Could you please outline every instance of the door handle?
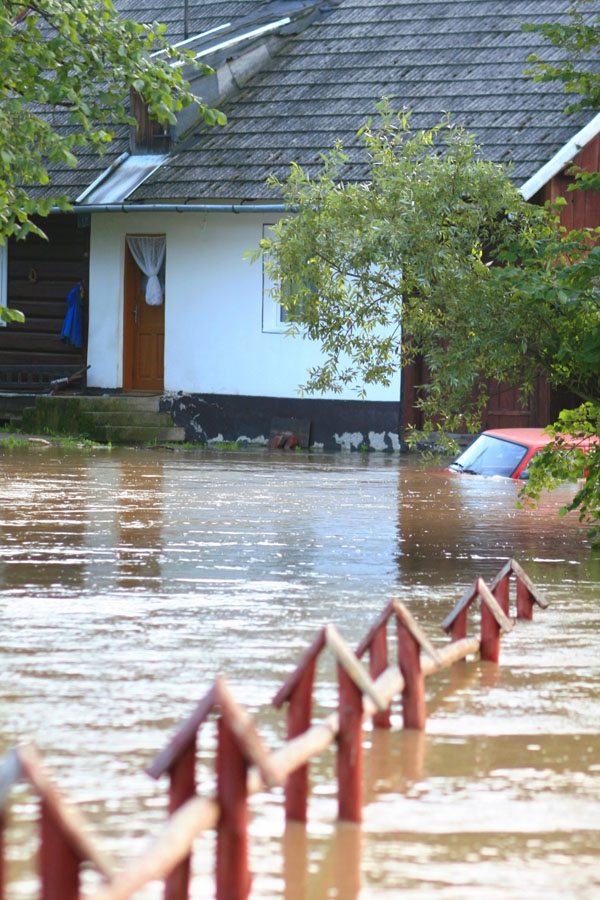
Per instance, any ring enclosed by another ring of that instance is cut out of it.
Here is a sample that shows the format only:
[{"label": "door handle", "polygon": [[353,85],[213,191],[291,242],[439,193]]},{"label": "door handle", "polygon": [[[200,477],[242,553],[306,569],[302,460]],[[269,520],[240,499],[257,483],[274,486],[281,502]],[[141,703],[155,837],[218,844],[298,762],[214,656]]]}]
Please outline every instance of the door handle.
[{"label": "door handle", "polygon": [[138,306],[137,302],[134,306],[133,310],[133,314],[134,322],[136,325],[138,322]]}]

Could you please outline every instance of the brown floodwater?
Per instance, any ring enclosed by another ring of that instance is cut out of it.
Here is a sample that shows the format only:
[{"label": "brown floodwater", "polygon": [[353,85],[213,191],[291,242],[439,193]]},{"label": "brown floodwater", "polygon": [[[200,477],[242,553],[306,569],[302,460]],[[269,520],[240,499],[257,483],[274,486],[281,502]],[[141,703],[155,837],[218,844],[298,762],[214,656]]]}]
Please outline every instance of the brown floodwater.
[{"label": "brown floodwater", "polygon": [[[515,509],[517,486],[508,480],[460,476],[421,467],[412,459],[390,455],[134,450],[1,449],[0,488],[0,753],[23,741],[35,739],[53,776],[93,822],[102,845],[123,866],[141,852],[165,819],[165,782],[153,782],[143,770],[219,673],[225,674],[238,700],[250,708],[267,743],[277,747],[283,738],[284,720],[269,701],[323,623],[331,622],[355,645],[390,596],[400,597],[437,640],[441,621],[476,574],[490,579],[513,554],[550,599],[550,607],[503,639],[500,667],[472,662],[427,680],[429,715],[425,736],[401,731],[397,708],[392,732],[365,731],[364,825],[337,825],[334,750],[313,764],[309,827],[284,827],[281,791],[252,798],[251,848],[254,898],[386,898],[595,898],[600,896],[600,557],[593,557],[577,519],[556,515],[573,488],[556,490],[535,510]],[[21,785],[13,792],[9,820],[9,898],[34,898],[33,796]],[[211,835],[196,841],[193,898],[213,896]],[[211,792],[214,733],[210,725],[200,733],[199,791]],[[316,716],[336,708],[333,665],[324,661],[316,695]],[[138,896],[161,897],[155,884]]]}]

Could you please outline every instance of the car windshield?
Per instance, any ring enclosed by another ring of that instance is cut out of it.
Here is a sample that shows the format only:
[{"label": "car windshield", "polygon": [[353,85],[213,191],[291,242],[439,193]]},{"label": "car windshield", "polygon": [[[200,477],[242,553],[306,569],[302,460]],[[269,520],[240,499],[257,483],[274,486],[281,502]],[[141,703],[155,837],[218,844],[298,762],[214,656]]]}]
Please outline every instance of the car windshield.
[{"label": "car windshield", "polygon": [[458,458],[450,467],[456,471],[482,475],[497,475],[510,477],[513,473],[527,452],[527,448],[518,444],[484,434],[479,436]]}]

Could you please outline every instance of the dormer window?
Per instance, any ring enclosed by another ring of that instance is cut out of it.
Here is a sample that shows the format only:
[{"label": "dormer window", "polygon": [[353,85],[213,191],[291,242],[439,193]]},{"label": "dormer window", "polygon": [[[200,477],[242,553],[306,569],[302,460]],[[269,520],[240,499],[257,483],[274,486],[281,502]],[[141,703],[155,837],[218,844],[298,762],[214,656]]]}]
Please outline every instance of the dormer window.
[{"label": "dormer window", "polygon": [[137,122],[131,130],[130,144],[132,154],[164,153],[169,151],[171,143],[171,136],[169,124],[161,125],[150,118],[148,107],[138,92],[132,90],[130,97],[131,112]]}]

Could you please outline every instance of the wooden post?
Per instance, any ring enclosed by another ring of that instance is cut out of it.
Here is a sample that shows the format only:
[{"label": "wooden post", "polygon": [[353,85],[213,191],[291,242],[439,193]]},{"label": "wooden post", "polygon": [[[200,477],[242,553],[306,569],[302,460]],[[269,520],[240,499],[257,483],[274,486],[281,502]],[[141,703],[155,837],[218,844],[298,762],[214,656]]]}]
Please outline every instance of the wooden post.
[{"label": "wooden post", "polygon": [[250,876],[248,864],[247,809],[247,763],[239,743],[224,716],[218,718],[218,741],[216,766],[217,782],[217,799],[221,812],[217,830],[216,891],[217,900],[246,900],[250,891]]},{"label": "wooden post", "polygon": [[[287,735],[288,741],[298,737],[310,728],[312,712],[312,696],[317,659],[325,646],[325,629],[321,629],[316,638],[304,654],[295,670],[291,673],[273,699],[273,705],[278,708],[288,701],[287,722]],[[308,791],[309,787],[309,769],[308,762],[288,775],[285,786],[285,807],[286,821],[307,822]]]},{"label": "wooden post", "polygon": [[54,816],[50,804],[42,798],[40,804],[40,825],[39,870],[41,886],[40,900],[79,900],[79,869],[80,859],[65,836],[64,832]]},{"label": "wooden post", "polygon": [[482,603],[481,610],[481,635],[480,656],[482,660],[498,663],[500,650],[500,627],[493,614],[487,605]]},{"label": "wooden post", "polygon": [[533,608],[535,601],[534,596],[525,583],[517,577],[516,582],[516,609],[517,619],[526,620],[532,620],[533,616]]},{"label": "wooden post", "polygon": [[[369,673],[374,682],[388,667],[387,624],[393,612],[393,602],[389,602],[374,623],[365,637],[358,646],[356,652],[356,658],[361,659],[365,652],[369,651]],[[373,716],[373,727],[390,729],[391,725],[391,703],[385,710],[376,712]]]},{"label": "wooden post", "polygon": [[533,615],[533,603],[537,604],[541,609],[546,609],[549,605],[548,601],[516,560],[511,560],[511,570],[517,582],[517,618],[522,619],[532,619]]},{"label": "wooden post", "polygon": [[466,638],[467,634],[467,621],[468,607],[466,607],[458,613],[451,626],[450,631],[451,640],[454,642]]},{"label": "wooden post", "polygon": [[[313,656],[307,663],[302,675],[290,694],[287,712],[287,739],[291,740],[305,732],[311,726],[312,704],[312,695],[317,657]],[[307,816],[309,781],[309,768],[307,763],[298,768],[287,777],[285,788],[285,811],[286,821],[307,822]]]},{"label": "wooden post", "polygon": [[[476,585],[478,594],[481,599],[481,636],[480,659],[496,663],[499,661],[501,630],[510,631],[514,625],[508,617],[495,596],[485,583],[482,578],[478,578]],[[507,603],[508,591],[499,593],[502,601]]]},{"label": "wooden post", "polygon": [[256,765],[268,788],[283,783],[283,775],[267,751],[249,713],[236,702],[223,677],[219,676],[215,682],[215,700],[221,712],[217,725],[217,755],[216,766],[217,788],[217,802],[220,808],[220,815],[217,827],[216,890],[217,900],[245,900],[249,893],[251,880],[248,863],[247,807],[248,785],[248,769],[251,762]]},{"label": "wooden post", "polygon": [[[377,629],[369,646],[369,671],[372,679],[375,681],[388,667],[387,627],[387,623]],[[385,711],[376,713],[373,717],[373,726],[377,728],[384,728],[389,729],[391,726],[391,710],[389,706]]]},{"label": "wooden post", "polygon": [[443,630],[449,633],[453,642],[463,640],[467,635],[467,622],[468,612],[477,595],[476,581],[472,586],[468,588],[456,604],[454,608],[441,624]]},{"label": "wooden post", "polygon": [[404,680],[404,687],[402,695],[403,705],[403,724],[405,728],[424,730],[426,723],[426,710],[424,677],[421,669],[420,654],[420,645],[401,618],[397,618],[398,658],[398,664]]},{"label": "wooden post", "polygon": [[[155,758],[145,771],[156,780],[166,773],[169,777],[169,794],[168,813],[170,818],[184,805],[195,796],[196,788],[195,772],[198,731],[213,709],[215,702],[215,687],[213,686],[196,705],[192,712],[180,726],[171,740]],[[191,869],[191,854],[183,858],[165,879],[164,900],[188,900]]]},{"label": "wooden post", "polygon": [[[195,772],[196,760],[196,733],[190,739],[188,744],[173,764],[170,771],[168,814],[171,816],[190,799],[195,796],[196,788]],[[180,864],[173,869],[165,881],[165,889],[164,896],[165,900],[188,900],[191,868],[191,855],[188,855]]]},{"label": "wooden post", "polygon": [[432,644],[427,635],[406,606],[396,599],[393,604],[397,625],[398,651],[398,663],[404,682],[403,695],[403,717],[404,727],[424,730],[426,723],[426,713],[424,672],[421,666],[421,651],[425,652],[435,667],[443,667],[443,658],[440,653]]},{"label": "wooden post", "polygon": [[338,667],[339,711],[338,750],[337,763],[338,785],[338,813],[341,820],[360,822],[362,818],[362,742],[363,694],[371,700],[376,711],[383,712],[388,708],[389,703],[382,695],[361,662],[343,639],[334,626],[328,624],[325,628],[326,643],[337,659]]},{"label": "wooden post", "polygon": [[79,900],[79,865],[84,860],[92,863],[108,881],[112,878],[114,871],[113,863],[103,854],[99,852],[90,833],[90,829],[81,813],[64,799],[46,772],[34,744],[19,747],[16,754],[20,775],[30,783],[40,798],[40,838],[38,863],[41,885],[40,900]]},{"label": "wooden post", "polygon": [[362,721],[363,715],[362,692],[341,664],[338,662],[339,712],[339,724],[337,766],[338,788],[338,819],[354,822],[362,822]]},{"label": "wooden post", "polygon": [[508,616],[510,607],[509,608],[510,574],[506,574],[492,589],[492,592],[503,612]]}]

